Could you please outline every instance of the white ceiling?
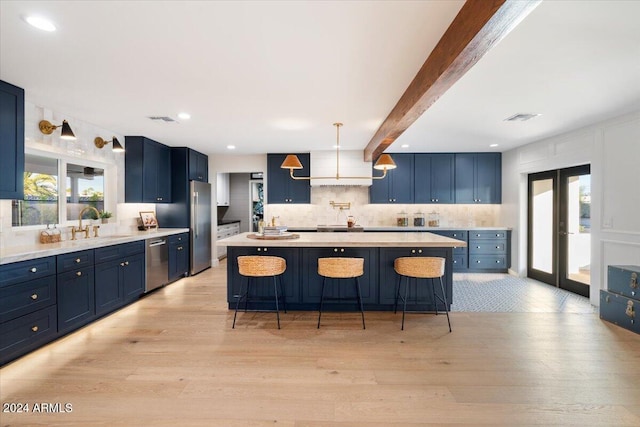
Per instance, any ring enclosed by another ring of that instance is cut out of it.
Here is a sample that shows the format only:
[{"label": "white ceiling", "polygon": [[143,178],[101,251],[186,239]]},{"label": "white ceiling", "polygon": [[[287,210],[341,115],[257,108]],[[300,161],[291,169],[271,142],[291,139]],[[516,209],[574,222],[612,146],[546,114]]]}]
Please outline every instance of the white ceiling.
[{"label": "white ceiling", "polygon": [[[0,6],[0,79],[25,88],[28,101],[123,135],[144,135],[172,146],[189,146],[207,154],[228,153],[227,144],[236,145],[235,154],[253,153],[330,150],[335,142],[334,121],[342,121],[341,146],[347,149],[364,148],[459,10],[464,1],[263,1],[249,2],[177,1],[1,1]],[[501,151],[629,111],[640,109],[640,1],[546,1],[536,8],[510,35],[488,54],[396,141],[389,151]],[[58,26],[51,34],[31,28],[21,17],[31,14],[47,16]],[[153,122],[146,116],[176,116],[181,111],[189,112],[193,118],[175,123]],[[529,122],[509,123],[502,120],[515,113],[543,113]]]}]

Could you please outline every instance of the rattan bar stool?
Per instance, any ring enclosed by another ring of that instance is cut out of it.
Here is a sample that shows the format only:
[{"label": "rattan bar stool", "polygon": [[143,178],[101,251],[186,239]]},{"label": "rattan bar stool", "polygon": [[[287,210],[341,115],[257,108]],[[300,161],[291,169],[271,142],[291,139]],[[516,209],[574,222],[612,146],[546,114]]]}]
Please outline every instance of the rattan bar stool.
[{"label": "rattan bar stool", "polygon": [[[363,329],[366,329],[365,325],[364,312],[361,295],[361,290],[359,281],[359,277],[364,274],[364,258],[328,257],[330,258],[318,258],[318,274],[323,277],[319,314],[317,328],[320,328],[320,324],[324,299],[326,279],[346,279],[351,278],[355,279],[357,301],[359,305],[362,317]],[[335,300],[340,298],[331,298]]]},{"label": "rattan bar stool", "polygon": [[[397,286],[395,298],[394,313],[397,312],[397,307],[399,298],[403,299],[403,304],[402,331],[404,327],[408,290],[410,279],[414,277],[417,288],[418,279],[430,279],[434,305],[436,316],[438,313],[437,304],[439,299],[444,305],[450,333],[452,331],[449,316],[448,304],[442,278],[445,273],[445,259],[438,257],[401,257],[394,260],[394,269],[399,276]],[[442,297],[436,294],[434,279],[439,278]],[[401,283],[403,277],[407,278],[405,286],[404,298],[400,294]]]},{"label": "rattan bar stool", "polygon": [[[286,270],[286,260],[280,257],[270,256],[238,256],[237,259],[240,275],[247,277],[247,289],[243,294],[243,283],[241,283],[235,310],[233,324],[232,328],[235,328],[237,314],[241,300],[245,298],[245,312],[249,301],[249,295],[250,289],[253,279],[263,277],[273,277],[274,290],[275,296],[275,310],[277,314],[277,319],[278,329],[280,329],[279,304],[279,299],[282,298],[285,314],[286,312],[286,298],[282,288],[280,277]],[[278,294],[278,287],[280,287],[280,297]]]}]

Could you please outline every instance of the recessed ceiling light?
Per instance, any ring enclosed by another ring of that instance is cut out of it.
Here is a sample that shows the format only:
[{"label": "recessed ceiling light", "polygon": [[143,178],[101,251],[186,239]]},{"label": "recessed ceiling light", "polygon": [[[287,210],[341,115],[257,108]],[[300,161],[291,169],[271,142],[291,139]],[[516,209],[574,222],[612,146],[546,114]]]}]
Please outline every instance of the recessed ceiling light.
[{"label": "recessed ceiling light", "polygon": [[402,143],[401,148],[408,148],[409,146],[409,144],[403,144]]},{"label": "recessed ceiling light", "polygon": [[43,17],[39,16],[28,16],[23,19],[28,23],[34,27],[39,29],[45,31],[51,32],[56,30],[55,25],[49,20]]},{"label": "recessed ceiling light", "polygon": [[236,148],[235,145],[227,145],[227,147],[226,148],[230,150],[234,150]]},{"label": "recessed ceiling light", "polygon": [[187,120],[191,118],[191,116],[190,114],[185,112],[182,112],[178,114],[178,118],[185,120]]},{"label": "recessed ceiling light", "polygon": [[499,144],[495,143],[494,144],[490,144],[489,147],[493,148],[498,147]]}]

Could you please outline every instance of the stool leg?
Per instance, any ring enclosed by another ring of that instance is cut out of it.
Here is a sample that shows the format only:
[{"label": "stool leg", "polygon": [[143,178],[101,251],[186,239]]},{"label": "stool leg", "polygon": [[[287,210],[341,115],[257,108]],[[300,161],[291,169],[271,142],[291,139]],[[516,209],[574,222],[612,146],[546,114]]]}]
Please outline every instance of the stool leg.
[{"label": "stool leg", "polygon": [[445,310],[447,318],[449,328],[449,332],[452,332],[450,320],[449,316],[449,312],[446,294],[445,291],[442,279],[442,277],[440,277],[440,285],[443,297],[443,301],[445,306]]},{"label": "stool leg", "polygon": [[323,277],[322,287],[321,294],[321,299],[319,309],[319,314],[317,326],[318,330],[320,327],[320,323],[322,311],[324,294],[325,287],[326,277]]},{"label": "stool leg", "polygon": [[278,301],[279,298],[278,295],[278,285],[276,276],[273,276],[273,280],[275,297],[275,304],[276,308],[277,318],[278,329],[280,329],[279,304]]},{"label": "stool leg", "polygon": [[402,278],[402,276],[398,275],[398,278],[397,283],[395,296],[394,313],[395,314],[397,313],[397,309],[398,301],[400,293],[400,289]]},{"label": "stool leg", "polygon": [[245,295],[245,300],[244,311],[246,314],[247,310],[248,303],[249,297],[250,289],[252,282],[253,277],[248,277],[247,280],[247,287]]},{"label": "stool leg", "polygon": [[356,287],[357,297],[360,307],[362,317],[363,329],[366,329],[365,322],[363,305],[362,301],[361,294],[360,286],[358,277],[355,278],[356,283]]},{"label": "stool leg", "polygon": [[235,328],[236,319],[238,310],[239,308],[240,300],[241,300],[243,296],[243,292],[242,294],[244,280],[241,279],[240,288],[236,305],[233,322],[232,329]]},{"label": "stool leg", "polygon": [[406,307],[408,296],[408,290],[410,278],[407,278],[405,286],[405,291],[403,309],[403,313],[401,330],[404,330],[404,323],[405,319]]},{"label": "stool leg", "polygon": [[438,315],[437,302],[436,294],[435,289],[435,283],[433,278],[431,278],[431,283],[433,299],[435,312],[435,315]]}]

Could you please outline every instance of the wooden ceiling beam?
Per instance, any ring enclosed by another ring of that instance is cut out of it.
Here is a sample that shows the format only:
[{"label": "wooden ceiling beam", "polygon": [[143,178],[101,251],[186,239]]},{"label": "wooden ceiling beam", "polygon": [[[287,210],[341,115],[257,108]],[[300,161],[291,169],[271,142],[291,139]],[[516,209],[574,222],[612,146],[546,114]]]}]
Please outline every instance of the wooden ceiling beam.
[{"label": "wooden ceiling beam", "polygon": [[539,4],[542,0],[467,0],[402,96],[386,118],[364,150],[364,161],[376,160],[387,148],[485,54],[514,28]]}]

